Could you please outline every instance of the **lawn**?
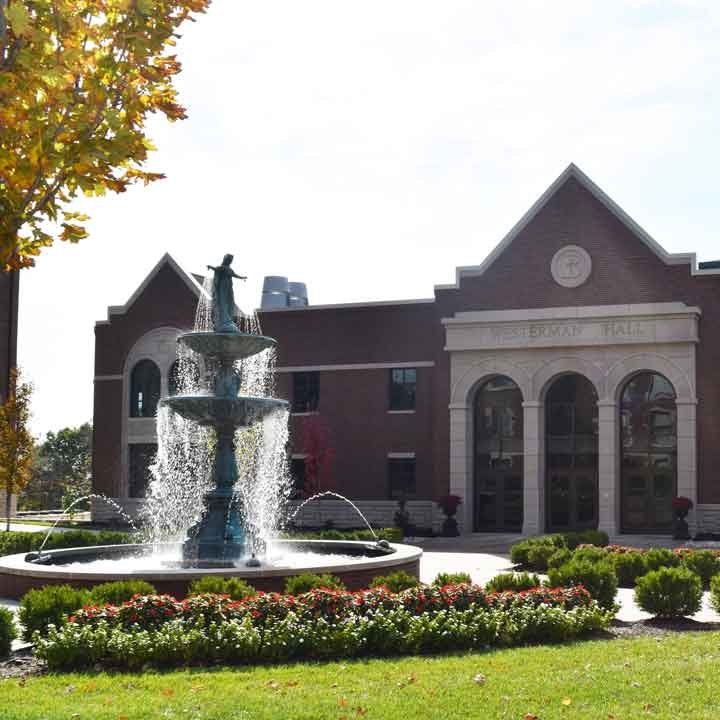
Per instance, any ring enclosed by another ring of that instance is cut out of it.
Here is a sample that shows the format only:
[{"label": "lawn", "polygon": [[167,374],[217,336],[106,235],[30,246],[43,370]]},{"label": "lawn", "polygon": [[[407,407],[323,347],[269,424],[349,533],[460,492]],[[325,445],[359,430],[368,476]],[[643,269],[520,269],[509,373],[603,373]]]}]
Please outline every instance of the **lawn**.
[{"label": "lawn", "polygon": [[297,719],[307,720],[364,718],[388,720],[478,718],[532,719],[571,718],[610,720],[661,718],[688,720],[719,717],[720,631],[669,635],[662,639],[648,638],[586,641],[564,646],[530,647],[454,656],[417,657],[231,669],[173,671],[168,673],[120,674],[93,673],[46,676],[0,681],[0,716],[4,720],[30,719],[105,720],[172,718],[232,720]]}]

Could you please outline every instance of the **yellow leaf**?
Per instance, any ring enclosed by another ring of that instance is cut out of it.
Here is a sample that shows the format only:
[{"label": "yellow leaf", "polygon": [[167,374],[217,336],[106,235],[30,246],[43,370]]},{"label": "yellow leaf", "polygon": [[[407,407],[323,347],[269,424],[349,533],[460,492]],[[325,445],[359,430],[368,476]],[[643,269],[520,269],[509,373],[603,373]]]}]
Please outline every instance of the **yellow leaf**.
[{"label": "yellow leaf", "polygon": [[561,703],[564,706],[569,706],[572,704],[572,700],[569,698],[564,698]]},{"label": "yellow leaf", "polygon": [[5,11],[7,19],[11,28],[16,36],[20,36],[25,35],[30,28],[31,24],[31,17],[24,3],[20,2],[13,2]]}]

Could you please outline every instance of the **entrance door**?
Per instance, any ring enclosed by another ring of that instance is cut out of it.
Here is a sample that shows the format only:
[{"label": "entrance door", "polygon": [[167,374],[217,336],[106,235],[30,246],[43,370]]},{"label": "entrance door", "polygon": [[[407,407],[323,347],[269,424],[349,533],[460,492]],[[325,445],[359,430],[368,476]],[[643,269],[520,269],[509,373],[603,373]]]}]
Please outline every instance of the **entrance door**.
[{"label": "entrance door", "polygon": [[521,391],[513,381],[506,377],[498,376],[485,383],[476,394],[474,408],[474,531],[521,531],[523,522],[523,415]]},{"label": "entrance door", "polygon": [[671,383],[663,376],[656,373],[645,372],[635,376],[626,384],[621,398],[620,416],[622,458],[622,493],[621,508],[622,528],[624,532],[669,532],[673,526],[672,501],[676,491],[677,478],[676,459],[677,441],[675,392]]},{"label": "entrance door", "polygon": [[560,376],[552,385],[546,395],[546,495],[547,527],[550,532],[577,530],[597,527],[598,513],[598,430],[597,395],[592,383],[578,373]]}]

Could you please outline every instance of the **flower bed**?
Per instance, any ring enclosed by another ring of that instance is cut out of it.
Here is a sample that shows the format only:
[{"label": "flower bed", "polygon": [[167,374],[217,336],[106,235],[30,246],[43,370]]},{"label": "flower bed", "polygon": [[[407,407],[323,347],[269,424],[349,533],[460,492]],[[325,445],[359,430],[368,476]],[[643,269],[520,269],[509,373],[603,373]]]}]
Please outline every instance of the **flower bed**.
[{"label": "flower bed", "polygon": [[36,635],[36,654],[53,669],[72,669],[100,664],[137,670],[147,664],[159,666],[216,662],[245,663],[366,655],[397,654],[483,648],[488,646],[560,641],[607,627],[614,614],[601,609],[583,587],[559,589],[537,588],[522,592],[485,593],[479,585],[459,584],[440,587],[423,586],[394,594],[383,588],[353,592],[319,589],[297,596],[261,593],[252,598],[235,602],[226,596],[208,594],[192,597],[181,602],[167,595],[138,596],[120,606],[87,607],[77,611],[61,629],[52,627],[45,638]]}]

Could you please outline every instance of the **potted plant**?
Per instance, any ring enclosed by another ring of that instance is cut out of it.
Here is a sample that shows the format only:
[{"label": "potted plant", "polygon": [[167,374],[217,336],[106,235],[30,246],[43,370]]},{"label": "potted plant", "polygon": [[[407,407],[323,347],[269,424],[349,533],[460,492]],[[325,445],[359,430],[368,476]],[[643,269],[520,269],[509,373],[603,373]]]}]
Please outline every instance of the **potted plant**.
[{"label": "potted plant", "polygon": [[459,535],[458,525],[455,516],[459,506],[463,502],[460,496],[450,494],[439,498],[436,502],[446,516],[442,528],[442,533],[444,537],[455,537]]},{"label": "potted plant", "polygon": [[693,507],[693,503],[691,499],[683,496],[673,498],[672,505],[673,512],[675,517],[673,531],[673,537],[676,539],[690,539],[689,527],[686,518],[689,512]]}]

